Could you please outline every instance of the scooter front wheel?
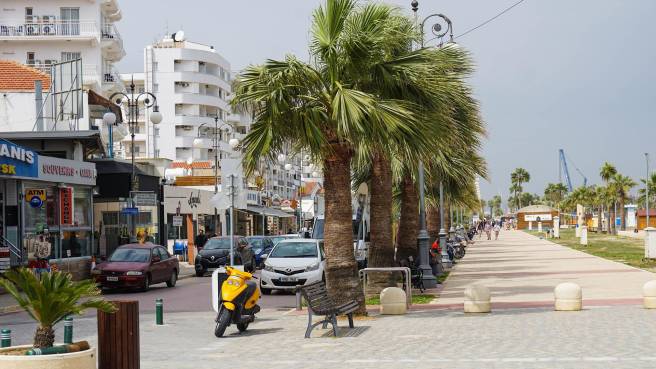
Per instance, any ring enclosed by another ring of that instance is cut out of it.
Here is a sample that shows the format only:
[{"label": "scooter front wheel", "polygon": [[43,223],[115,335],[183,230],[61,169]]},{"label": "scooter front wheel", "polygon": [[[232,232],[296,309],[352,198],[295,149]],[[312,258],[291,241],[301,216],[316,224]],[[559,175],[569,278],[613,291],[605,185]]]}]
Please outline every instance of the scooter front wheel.
[{"label": "scooter front wheel", "polygon": [[229,310],[222,307],[217,318],[217,322],[214,333],[216,337],[222,337],[227,327],[229,326],[230,322],[231,315]]}]

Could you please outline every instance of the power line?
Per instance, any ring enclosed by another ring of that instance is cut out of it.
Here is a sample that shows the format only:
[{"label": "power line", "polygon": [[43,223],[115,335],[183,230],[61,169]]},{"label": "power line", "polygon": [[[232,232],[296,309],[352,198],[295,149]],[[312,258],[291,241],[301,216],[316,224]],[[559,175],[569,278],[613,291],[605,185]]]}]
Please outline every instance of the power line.
[{"label": "power line", "polygon": [[455,36],[455,39],[462,37],[486,25],[494,20],[498,18],[512,9],[517,6],[524,2],[526,0],[520,0],[515,3],[509,7],[505,9],[496,15],[480,24],[474,27],[459,35]]}]

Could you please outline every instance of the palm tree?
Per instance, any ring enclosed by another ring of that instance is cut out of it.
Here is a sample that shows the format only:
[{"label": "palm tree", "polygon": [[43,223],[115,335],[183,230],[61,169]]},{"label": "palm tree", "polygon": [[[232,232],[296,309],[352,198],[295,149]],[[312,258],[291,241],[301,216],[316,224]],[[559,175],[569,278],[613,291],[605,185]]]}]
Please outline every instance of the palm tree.
[{"label": "palm tree", "polygon": [[563,200],[564,196],[567,192],[567,187],[562,183],[549,183],[544,191],[544,196],[549,205],[554,207],[558,207],[561,201]]},{"label": "palm tree", "polygon": [[325,4],[314,10],[311,32],[311,63],[304,62],[293,56],[287,56],[283,61],[267,60],[264,64],[247,67],[235,80],[233,104],[253,111],[254,123],[242,144],[244,169],[249,172],[254,169],[259,158],[276,156],[287,144],[291,144],[295,151],[303,149],[323,164],[325,200],[325,226],[326,280],[330,294],[339,301],[356,300],[360,305],[360,311],[364,313],[364,296],[360,288],[352,245],[351,164],[354,154],[371,158],[371,151],[362,150],[362,143],[370,143],[368,148],[385,147],[394,142],[412,142],[418,146],[430,146],[434,127],[417,112],[421,110],[414,102],[385,97],[372,91],[381,91],[386,86],[390,89],[409,89],[407,81],[417,80],[421,77],[424,84],[444,83],[452,77],[457,83],[459,75],[445,71],[433,74],[446,64],[444,60],[462,60],[455,65],[461,68],[466,58],[465,53],[454,48],[444,51],[421,49],[401,56],[389,55],[391,40],[407,40],[407,20],[391,7],[373,3],[358,7],[355,0],[326,0]]},{"label": "palm tree", "polygon": [[[602,179],[608,188],[610,181],[617,173],[616,167],[606,161],[602,166],[599,174]],[[615,219],[616,215],[614,209],[611,214],[611,206],[609,206],[609,212],[608,233],[615,229]],[[615,204],[615,202],[612,203]]]},{"label": "palm tree", "polygon": [[515,169],[511,174],[511,184],[516,185],[515,187],[514,185],[515,195],[518,201],[518,209],[521,208],[521,192],[523,191],[522,184],[528,182],[530,179],[530,174],[524,169],[520,167]]},{"label": "palm tree", "polygon": [[625,215],[625,210],[624,206],[630,190],[635,186],[636,186],[636,182],[629,177],[618,173],[613,177],[612,184],[614,191],[615,189],[616,197],[619,201],[620,211],[620,221],[621,229],[624,230],[626,229]]},{"label": "palm tree", "polygon": [[649,177],[649,180],[641,179],[640,181],[645,184],[645,188],[639,188],[638,192],[639,196],[637,200],[639,204],[645,204],[646,196],[646,191],[645,189],[647,186],[649,189],[649,204],[650,208],[655,205],[656,195],[656,173],[652,173]]},{"label": "palm tree", "polygon": [[519,210],[521,207],[521,202],[520,195],[523,190],[523,189],[519,183],[516,182],[511,184],[509,191],[512,195],[509,197],[508,202],[509,206],[514,206],[515,210]]},{"label": "palm tree", "polygon": [[[35,348],[44,348],[53,346],[55,336],[53,326],[68,316],[74,314],[79,315],[88,308],[95,308],[107,312],[115,311],[115,307],[112,303],[97,297],[100,293],[94,281],[88,280],[73,282],[69,273],[59,272],[42,273],[40,279],[28,269],[9,270],[4,274],[4,278],[0,278],[0,286],[4,288],[28,314],[32,318],[38,323],[33,344]],[[86,300],[80,302],[81,298]]]}]

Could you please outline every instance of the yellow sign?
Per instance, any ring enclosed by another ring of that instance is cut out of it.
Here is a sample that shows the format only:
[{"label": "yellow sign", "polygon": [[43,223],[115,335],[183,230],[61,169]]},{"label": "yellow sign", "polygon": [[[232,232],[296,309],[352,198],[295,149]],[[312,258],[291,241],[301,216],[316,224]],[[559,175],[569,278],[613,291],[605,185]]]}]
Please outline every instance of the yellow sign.
[{"label": "yellow sign", "polygon": [[26,189],[25,197],[27,201],[32,207],[37,208],[42,207],[46,200],[46,189]]}]

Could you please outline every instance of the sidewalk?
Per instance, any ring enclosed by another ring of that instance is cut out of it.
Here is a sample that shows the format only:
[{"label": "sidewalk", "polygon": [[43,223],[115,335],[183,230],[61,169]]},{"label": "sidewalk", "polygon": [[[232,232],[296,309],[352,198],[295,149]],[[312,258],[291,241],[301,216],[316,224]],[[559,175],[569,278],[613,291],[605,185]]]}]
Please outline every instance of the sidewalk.
[{"label": "sidewalk", "polygon": [[466,257],[452,269],[440,297],[436,302],[439,307],[462,308],[464,288],[471,284],[480,283],[490,288],[492,296],[493,307],[518,307],[553,306],[553,288],[561,282],[574,282],[582,287],[584,305],[601,305],[638,304],[642,303],[642,287],[645,282],[656,278],[655,274],[584,253],[533,236],[521,231],[502,231],[497,242],[476,239],[476,243],[468,247]]}]

